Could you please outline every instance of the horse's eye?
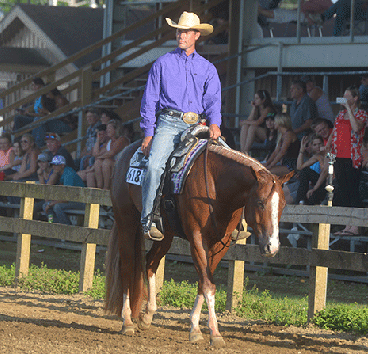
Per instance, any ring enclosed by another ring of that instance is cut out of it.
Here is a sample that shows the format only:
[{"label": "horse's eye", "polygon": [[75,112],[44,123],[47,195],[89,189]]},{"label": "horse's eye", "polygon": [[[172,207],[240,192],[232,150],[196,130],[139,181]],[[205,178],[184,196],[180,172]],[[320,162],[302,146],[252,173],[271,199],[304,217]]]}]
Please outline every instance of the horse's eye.
[{"label": "horse's eye", "polygon": [[258,200],[257,203],[257,205],[260,209],[264,210],[265,208],[265,204],[262,200]]}]

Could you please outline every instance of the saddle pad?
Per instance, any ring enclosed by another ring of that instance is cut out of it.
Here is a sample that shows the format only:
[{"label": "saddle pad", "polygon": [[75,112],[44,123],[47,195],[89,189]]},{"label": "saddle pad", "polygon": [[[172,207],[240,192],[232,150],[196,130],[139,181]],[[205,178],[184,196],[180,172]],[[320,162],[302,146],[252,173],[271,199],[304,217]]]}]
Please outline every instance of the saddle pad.
[{"label": "saddle pad", "polygon": [[141,149],[141,147],[139,147],[132,157],[130,161],[130,164],[126,174],[126,182],[131,184],[140,185],[141,185],[147,170],[147,168],[148,158],[146,158]]},{"label": "saddle pad", "polygon": [[[205,147],[208,140],[206,139],[193,139],[191,144],[180,144],[176,150],[174,151],[168,164],[170,168],[172,184],[172,189],[173,193],[177,194],[182,192],[185,180],[190,171],[190,169],[195,160]],[[126,182],[131,184],[142,185],[143,180],[147,170],[148,158],[146,158],[139,147],[132,157],[126,175]]]},{"label": "saddle pad", "polygon": [[208,141],[207,139],[199,139],[197,143],[191,146],[189,151],[187,151],[183,158],[179,159],[174,162],[175,156],[175,152],[173,157],[171,166],[172,166],[171,172],[172,190],[173,194],[178,194],[182,193],[184,187],[185,181],[188,175],[193,164],[202,151],[204,150]]}]

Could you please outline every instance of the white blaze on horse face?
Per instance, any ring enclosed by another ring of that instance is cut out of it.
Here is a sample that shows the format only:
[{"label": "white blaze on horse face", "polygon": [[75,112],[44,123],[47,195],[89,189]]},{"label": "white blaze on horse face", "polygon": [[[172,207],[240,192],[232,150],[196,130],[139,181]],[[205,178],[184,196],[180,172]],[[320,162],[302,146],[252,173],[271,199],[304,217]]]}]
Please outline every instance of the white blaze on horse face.
[{"label": "white blaze on horse face", "polygon": [[271,248],[271,252],[277,251],[279,247],[279,230],[278,223],[279,217],[278,219],[279,207],[279,196],[278,192],[274,192],[272,197],[271,200],[271,216],[272,230],[273,228],[272,234],[270,240]]}]

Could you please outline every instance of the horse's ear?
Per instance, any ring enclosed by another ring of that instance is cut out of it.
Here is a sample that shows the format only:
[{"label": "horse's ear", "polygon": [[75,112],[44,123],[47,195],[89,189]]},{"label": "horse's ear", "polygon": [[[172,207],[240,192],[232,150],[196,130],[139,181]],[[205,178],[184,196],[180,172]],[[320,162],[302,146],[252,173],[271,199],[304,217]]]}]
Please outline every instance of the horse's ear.
[{"label": "horse's ear", "polygon": [[296,171],[292,171],[287,174],[283,176],[279,177],[279,180],[281,184],[283,184],[288,181],[292,178],[295,172]]},{"label": "horse's ear", "polygon": [[254,169],[250,166],[249,165],[252,174],[258,182],[262,177],[262,173],[263,175],[263,179],[266,173],[267,175],[267,172],[263,170],[256,170]]}]

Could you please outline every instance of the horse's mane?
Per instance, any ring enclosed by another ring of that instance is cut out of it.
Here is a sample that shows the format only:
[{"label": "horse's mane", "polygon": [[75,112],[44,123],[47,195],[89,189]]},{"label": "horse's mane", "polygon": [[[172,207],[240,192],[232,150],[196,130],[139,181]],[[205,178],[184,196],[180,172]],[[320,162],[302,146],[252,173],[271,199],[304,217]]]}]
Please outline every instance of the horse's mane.
[{"label": "horse's mane", "polygon": [[243,165],[252,167],[255,170],[260,171],[258,170],[263,170],[269,172],[260,162],[253,158],[245,154],[235,150],[222,146],[211,144],[210,143],[208,149],[213,152],[217,154],[225,157],[230,159]]}]

